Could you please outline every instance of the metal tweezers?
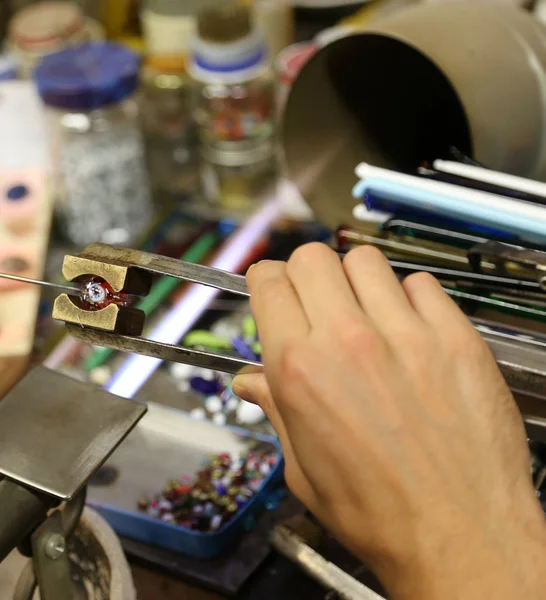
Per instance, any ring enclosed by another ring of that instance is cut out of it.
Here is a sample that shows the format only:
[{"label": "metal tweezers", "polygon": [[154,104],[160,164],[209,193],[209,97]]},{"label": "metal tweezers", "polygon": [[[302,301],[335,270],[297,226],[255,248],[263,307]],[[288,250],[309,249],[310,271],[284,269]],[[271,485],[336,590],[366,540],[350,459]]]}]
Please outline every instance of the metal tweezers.
[{"label": "metal tweezers", "polygon": [[[234,374],[246,367],[261,367],[260,363],[237,357],[170,345],[140,337],[144,326],[144,314],[133,308],[113,306],[97,311],[87,311],[78,306],[77,300],[63,293],[56,301],[53,316],[67,323],[68,332],[80,341],[117,350]],[[107,281],[115,292],[144,295],[150,289],[153,275],[170,276],[185,282],[204,285],[244,297],[250,296],[244,277],[212,268],[140,251],[113,247],[102,244],[89,245],[79,256],[65,256],[62,273],[69,282],[85,276],[95,275]],[[536,402],[532,403],[531,417],[543,419],[546,428],[546,336],[473,318],[473,324],[490,347],[502,372],[516,396],[541,400],[544,411],[538,410]]]}]

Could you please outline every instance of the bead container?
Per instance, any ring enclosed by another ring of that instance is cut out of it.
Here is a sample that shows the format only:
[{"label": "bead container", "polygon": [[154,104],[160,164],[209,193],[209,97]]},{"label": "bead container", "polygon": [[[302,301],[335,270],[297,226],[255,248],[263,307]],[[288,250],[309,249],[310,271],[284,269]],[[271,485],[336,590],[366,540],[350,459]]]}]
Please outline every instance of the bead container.
[{"label": "bead container", "polygon": [[[88,500],[109,522],[118,534],[173,551],[201,559],[212,558],[228,550],[230,546],[248,527],[256,510],[265,505],[274,493],[283,476],[283,460],[276,439],[229,427],[219,427],[207,421],[195,421],[182,412],[150,403],[148,413],[108,462],[107,466],[115,469],[118,474],[116,481],[108,486],[89,486]],[[165,484],[174,478],[183,484],[182,475],[198,473],[203,470],[203,463],[222,453],[237,456],[242,452],[247,452],[251,445],[253,452],[278,455],[278,460],[255,484],[254,495],[236,511],[233,517],[220,524],[214,523],[218,530],[203,532],[185,527],[139,512],[137,505],[142,498],[151,499],[165,488]]]},{"label": "bead container", "polygon": [[257,445],[250,442],[251,449],[233,454],[226,452],[212,455],[203,461],[201,469],[192,475],[186,474],[168,481],[162,491],[151,498],[144,497],[137,502],[138,510],[144,514],[168,523],[178,525],[186,529],[208,533],[215,532],[237,516],[239,511],[249,502],[261,488],[264,480],[275,467],[279,459],[277,451],[261,451],[252,449]]}]

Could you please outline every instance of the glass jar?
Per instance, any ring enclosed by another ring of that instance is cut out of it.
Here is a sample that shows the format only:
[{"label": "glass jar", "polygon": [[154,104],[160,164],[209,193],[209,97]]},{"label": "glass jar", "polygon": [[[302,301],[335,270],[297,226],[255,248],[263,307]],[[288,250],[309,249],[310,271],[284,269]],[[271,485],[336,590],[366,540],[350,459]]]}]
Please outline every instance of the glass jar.
[{"label": "glass jar", "polygon": [[145,137],[147,158],[151,183],[156,201],[166,201],[171,203],[196,191],[198,184],[197,138],[193,112],[194,87],[184,70],[184,62],[179,60],[154,58],[148,60],[143,70],[141,98],[141,113]]},{"label": "glass jar", "polygon": [[144,0],[141,12],[141,20],[145,37],[147,54],[151,56],[183,57],[188,56],[190,41],[195,32],[196,20],[196,13],[208,5],[214,4],[217,0]]},{"label": "glass jar", "polygon": [[136,54],[127,49],[112,43],[91,43],[46,57],[36,71],[35,78],[41,98],[46,106],[55,174],[56,213],[63,233],[68,240],[77,245],[100,242],[122,245],[131,243],[146,230],[152,215],[152,208],[141,133],[139,128],[138,107],[134,94],[138,86],[139,59]]},{"label": "glass jar", "polygon": [[103,38],[103,32],[98,22],[86,17],[80,7],[75,4],[62,1],[46,1],[30,5],[18,11],[10,22],[8,34],[7,47],[17,59],[20,77],[31,78],[34,69],[45,56],[58,52],[68,47]]},{"label": "glass jar", "polygon": [[200,173],[203,194],[208,203],[228,212],[243,215],[250,213],[255,207],[257,202],[264,199],[268,192],[274,189],[278,176],[276,160],[267,149],[262,149],[262,153],[251,150],[246,156],[246,162],[240,154],[234,162],[232,153],[203,152]]},{"label": "glass jar", "polygon": [[295,40],[295,8],[292,0],[254,0],[252,3],[252,14],[254,22],[266,42],[270,63],[274,64],[276,58],[283,49],[293,44]]},{"label": "glass jar", "polygon": [[269,69],[265,69],[250,80],[231,84],[217,82],[213,83],[202,83],[199,90],[195,116],[199,128],[201,145],[221,151],[244,152],[250,148],[264,144],[271,145],[275,131],[275,91],[274,82]]},{"label": "glass jar", "polygon": [[195,116],[199,131],[201,148],[206,152],[232,153],[232,164],[236,167],[236,156],[240,153],[242,164],[247,164],[249,150],[256,149],[262,157],[265,147],[272,155],[274,150],[275,120],[275,88],[274,75],[268,64],[265,45],[258,31],[253,27],[249,11],[243,7],[227,7],[210,9],[201,13],[198,20],[198,32],[193,44],[193,50],[189,70],[198,85]]}]

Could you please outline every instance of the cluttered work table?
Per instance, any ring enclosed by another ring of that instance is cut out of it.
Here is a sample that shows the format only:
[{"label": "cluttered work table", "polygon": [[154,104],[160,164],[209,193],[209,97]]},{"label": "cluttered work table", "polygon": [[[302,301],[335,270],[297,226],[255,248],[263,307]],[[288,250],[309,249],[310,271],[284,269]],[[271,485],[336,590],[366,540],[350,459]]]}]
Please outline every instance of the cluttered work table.
[{"label": "cluttered work table", "polygon": [[358,245],[374,245],[385,253],[398,277],[427,270],[462,308],[488,344],[516,398],[528,429],[536,493],[546,501],[546,155],[542,152],[544,101],[540,86],[546,70],[544,3],[394,0],[352,2],[188,0],[32,2],[18,0],[0,5],[0,283],[0,597],[31,600],[37,584],[42,600],[85,598],[101,600],[204,599],[379,599],[386,594],[371,572],[335,540],[285,487],[280,442],[262,410],[234,396],[230,381],[242,366],[260,366],[262,350],[244,278],[248,266],[264,258],[287,260],[296,247],[314,240],[328,244],[341,256]]}]

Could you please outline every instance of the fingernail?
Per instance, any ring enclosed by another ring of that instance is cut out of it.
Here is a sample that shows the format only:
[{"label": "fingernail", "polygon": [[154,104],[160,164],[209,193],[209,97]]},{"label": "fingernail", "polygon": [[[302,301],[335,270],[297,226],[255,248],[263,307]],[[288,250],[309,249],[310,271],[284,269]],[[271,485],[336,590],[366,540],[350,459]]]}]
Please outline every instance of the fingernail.
[{"label": "fingernail", "polygon": [[263,259],[249,266],[247,270],[247,275],[255,268],[259,266],[263,266],[266,265],[277,262],[269,259]]}]

